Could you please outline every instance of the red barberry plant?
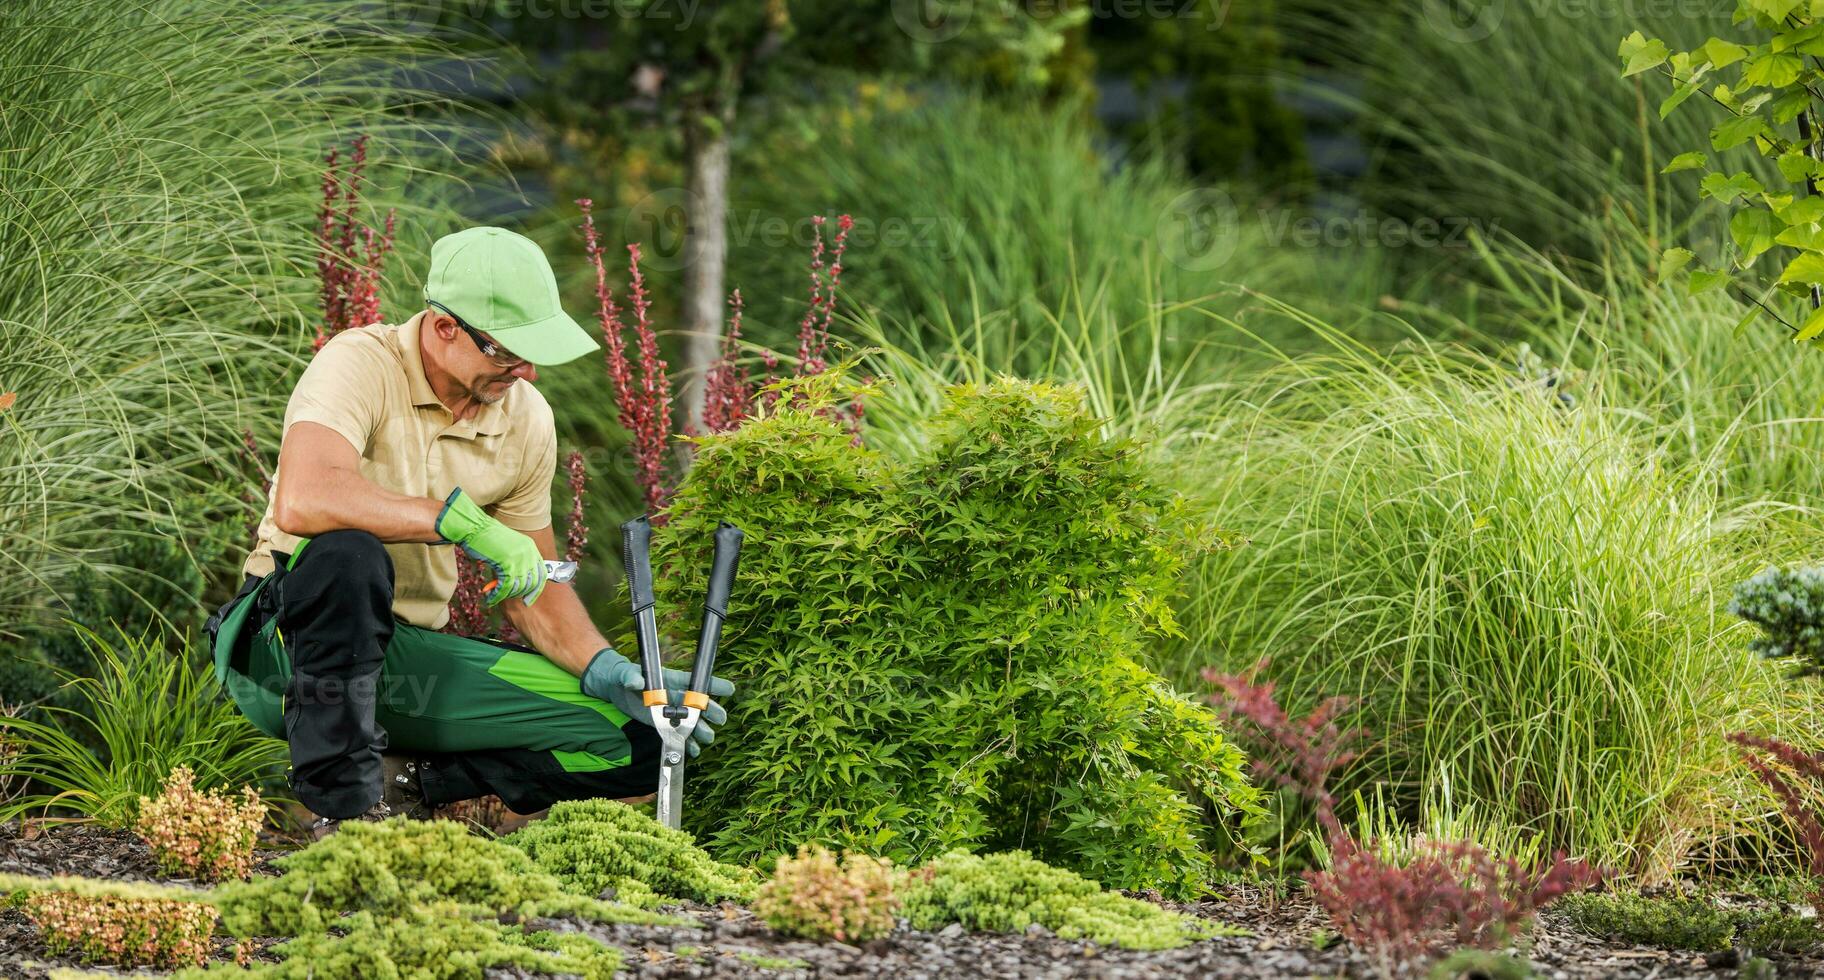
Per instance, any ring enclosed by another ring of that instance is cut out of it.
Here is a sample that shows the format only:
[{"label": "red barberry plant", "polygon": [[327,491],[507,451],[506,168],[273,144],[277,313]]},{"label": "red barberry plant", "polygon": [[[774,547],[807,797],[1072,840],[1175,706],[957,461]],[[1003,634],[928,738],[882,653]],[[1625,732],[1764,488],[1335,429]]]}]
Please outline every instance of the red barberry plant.
[{"label": "red barberry plant", "polygon": [[253,865],[253,850],[266,810],[256,789],[244,787],[239,801],[224,793],[196,790],[193,771],[181,765],[171,771],[158,798],[141,797],[134,830],[151,849],[162,873],[189,875],[207,880],[247,877]]},{"label": "red barberry plant", "polygon": [[364,133],[353,140],[346,169],[342,165],[340,148],[331,148],[326,155],[317,226],[317,261],[323,317],[313,342],[313,351],[319,350],[330,337],[346,329],[368,325],[380,320],[379,291],[385,259],[393,249],[396,211],[389,208],[381,232],[366,224],[358,215],[369,139]]},{"label": "red barberry plant", "polygon": [[1305,880],[1341,935],[1376,958],[1383,977],[1414,969],[1455,947],[1494,948],[1528,926],[1535,912],[1563,895],[1588,888],[1606,877],[1602,871],[1561,854],[1531,869],[1512,859],[1496,857],[1472,841],[1428,841],[1419,845],[1417,854],[1402,863],[1384,856],[1376,842],[1358,843],[1337,818],[1330,777],[1360,754],[1356,746],[1367,732],[1339,726],[1336,719],[1350,706],[1346,699],[1329,698],[1302,719],[1292,720],[1277,701],[1272,684],[1206,669],[1203,676],[1222,690],[1209,700],[1229,719],[1255,738],[1254,766],[1277,784],[1295,791],[1313,806],[1332,859],[1329,870],[1306,872]]},{"label": "red barberry plant", "polygon": [[607,283],[604,255],[593,222],[590,198],[576,201],[582,212],[586,253],[596,274],[599,322],[605,341],[607,368],[615,396],[618,422],[629,432],[636,474],[648,512],[658,516],[671,490],[666,462],[671,434],[670,406],[672,394],[666,363],[660,356],[657,337],[649,316],[650,302],[639,265],[641,252],[637,243],[628,244],[630,285],[629,290],[639,362],[637,379],[628,354],[622,313]]},{"label": "red barberry plant", "polygon": [[883,937],[891,931],[902,903],[898,886],[903,873],[888,860],[845,851],[840,858],[818,845],[801,847],[795,856],[780,857],[773,878],[761,886],[754,910],[771,928],[790,935],[840,941],[863,941]]},{"label": "red barberry plant", "polygon": [[753,394],[747,372],[738,357],[743,313],[743,302],[739,288],[731,292],[728,302],[730,313],[720,356],[707,375],[705,385],[704,427],[712,433],[730,431],[750,414]]},{"label": "red barberry plant", "polygon": [[567,516],[565,561],[581,562],[587,545],[588,533],[584,512],[587,474],[583,454],[577,451],[571,451],[566,458],[566,470],[568,486],[571,494],[571,505]]},{"label": "red barberry plant", "polygon": [[1824,915],[1824,820],[1808,802],[1797,779],[1809,782],[1815,787],[1824,788],[1824,753],[1809,753],[1779,740],[1743,733],[1728,735],[1729,740],[1740,747],[1744,761],[1751,771],[1775,796],[1797,832],[1805,854],[1812,887],[1809,898],[1815,909]]},{"label": "red barberry plant", "polygon": [[66,891],[45,891],[25,894],[19,902],[25,914],[39,929],[46,947],[54,956],[75,953],[85,962],[129,966],[149,966],[170,969],[202,965],[208,954],[217,916],[214,908],[205,903],[169,899],[86,896]]},{"label": "red barberry plant", "polygon": [[[639,244],[629,244],[629,300],[632,310],[637,370],[630,354],[623,314],[608,283],[603,248],[593,221],[591,199],[576,200],[581,211],[585,252],[595,272],[599,322],[604,336],[606,366],[616,404],[618,421],[629,434],[636,475],[648,512],[659,522],[681,467],[671,465],[671,385],[649,314],[650,303],[639,266]],[[779,395],[771,387],[779,359],[770,351],[760,352],[766,376],[756,385],[740,362],[743,303],[738,289],[729,298],[730,318],[719,357],[705,376],[704,428],[713,433],[734,429],[758,407],[769,410]],[[815,375],[829,369],[826,355],[852,217],[844,213],[837,218],[835,236],[826,245],[823,216],[812,217],[815,239],[809,274],[811,299],[799,324],[796,377]],[[858,396],[854,404],[829,410],[848,423],[856,444],[860,445],[862,414]]]}]

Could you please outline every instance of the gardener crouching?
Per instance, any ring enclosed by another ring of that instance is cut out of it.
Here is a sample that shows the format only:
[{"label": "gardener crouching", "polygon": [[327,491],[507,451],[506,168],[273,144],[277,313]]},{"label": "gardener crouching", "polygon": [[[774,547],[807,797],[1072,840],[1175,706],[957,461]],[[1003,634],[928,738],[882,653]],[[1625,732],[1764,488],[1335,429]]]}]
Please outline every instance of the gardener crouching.
[{"label": "gardener crouching", "polygon": [[[318,818],[311,830],[320,838],[346,819],[381,819],[492,793],[522,816],[569,798],[644,796],[655,789],[660,742],[642,703],[640,669],[611,648],[570,586],[548,581],[544,560],[556,557],[550,497],[557,456],[552,409],[533,385],[537,366],[558,365],[597,349],[595,340],[561,309],[554,275],[536,243],[502,229],[477,226],[436,241],[424,292],[427,308],[403,322],[348,330],[328,341],[299,379],[289,399],[274,484],[239,594],[209,620],[217,676],[258,729],[289,742],[292,790]],[[456,546],[477,558],[498,583],[487,593],[531,648],[440,633],[457,580]],[[694,757],[727,715],[712,701],[688,748]],[[688,679],[684,672],[665,672],[675,704]],[[715,677],[710,694],[726,698],[734,687]]]}]

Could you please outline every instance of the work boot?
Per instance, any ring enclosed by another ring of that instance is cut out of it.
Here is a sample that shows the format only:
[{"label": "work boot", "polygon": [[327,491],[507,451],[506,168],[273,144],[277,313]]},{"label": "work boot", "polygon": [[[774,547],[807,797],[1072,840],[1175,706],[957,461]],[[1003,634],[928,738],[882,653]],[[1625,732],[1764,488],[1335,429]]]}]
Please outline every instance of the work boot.
[{"label": "work boot", "polygon": [[350,818],[342,818],[320,817],[311,824],[309,828],[313,841],[321,841],[337,831],[342,823],[349,821],[377,822],[386,820],[395,815],[394,811],[383,798],[361,814]]},{"label": "work boot", "polygon": [[390,806],[394,812],[403,813],[408,819],[425,820],[432,818],[432,809],[425,801],[420,775],[421,761],[400,755],[382,754],[383,786],[382,802]]}]

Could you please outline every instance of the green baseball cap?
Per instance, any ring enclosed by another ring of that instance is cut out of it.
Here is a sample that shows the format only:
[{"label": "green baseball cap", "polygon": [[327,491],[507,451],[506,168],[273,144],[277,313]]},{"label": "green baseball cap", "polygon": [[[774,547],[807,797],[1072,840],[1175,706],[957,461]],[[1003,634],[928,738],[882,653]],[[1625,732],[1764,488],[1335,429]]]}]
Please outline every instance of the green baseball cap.
[{"label": "green baseball cap", "polygon": [[440,238],[432,245],[430,271],[423,290],[425,299],[495,339],[514,354],[537,366],[560,364],[599,349],[597,341],[562,310],[555,277],[540,247],[532,240],[502,228],[479,225]]}]

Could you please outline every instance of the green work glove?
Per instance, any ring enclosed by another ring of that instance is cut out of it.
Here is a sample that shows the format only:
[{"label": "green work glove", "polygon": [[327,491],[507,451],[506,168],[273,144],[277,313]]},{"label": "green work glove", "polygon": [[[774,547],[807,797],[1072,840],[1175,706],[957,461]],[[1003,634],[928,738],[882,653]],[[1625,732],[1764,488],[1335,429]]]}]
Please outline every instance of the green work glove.
[{"label": "green work glove", "polygon": [[459,545],[470,555],[486,565],[497,583],[486,595],[486,604],[491,607],[509,597],[522,597],[528,606],[538,598],[546,584],[547,573],[542,556],[533,540],[524,533],[508,527],[486,513],[458,486],[448,496],[436,522],[436,531],[448,542]]},{"label": "green work glove", "polygon": [[[598,651],[585,670],[581,683],[583,694],[610,702],[629,717],[651,726],[651,714],[642,699],[645,683],[640,667],[610,647]],[[714,727],[727,721],[726,711],[713,698],[702,712],[687,744],[688,755],[693,758],[715,738]],[[664,683],[673,704],[681,703],[681,692],[688,688],[689,673],[681,670],[664,669]],[[734,693],[734,685],[726,679],[711,675],[708,694],[714,697],[726,697]]]}]

